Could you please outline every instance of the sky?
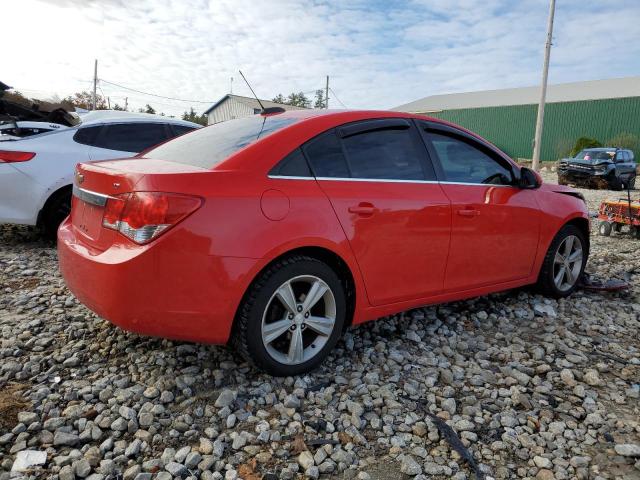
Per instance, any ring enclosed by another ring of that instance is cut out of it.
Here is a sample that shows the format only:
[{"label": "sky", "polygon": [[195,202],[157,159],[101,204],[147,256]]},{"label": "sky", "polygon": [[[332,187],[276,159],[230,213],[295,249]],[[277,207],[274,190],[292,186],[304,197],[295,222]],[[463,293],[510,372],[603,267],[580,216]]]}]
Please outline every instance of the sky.
[{"label": "sky", "polygon": [[[148,104],[172,116],[192,107],[200,113],[226,94],[252,95],[237,72],[242,70],[261,99],[302,91],[313,97],[314,90],[325,87],[325,75],[330,75],[330,108],[391,108],[429,95],[536,85],[540,83],[549,4],[547,0],[373,0],[327,1],[291,0],[250,1],[246,0],[24,0],[2,4],[3,49],[0,53],[0,80],[29,96],[40,98],[63,97],[77,91],[92,89],[94,59],[98,59],[99,92],[121,105],[127,96],[130,109]],[[557,0],[549,83],[556,83],[640,75],[640,0]],[[159,98],[118,87],[113,84],[180,100]]]}]

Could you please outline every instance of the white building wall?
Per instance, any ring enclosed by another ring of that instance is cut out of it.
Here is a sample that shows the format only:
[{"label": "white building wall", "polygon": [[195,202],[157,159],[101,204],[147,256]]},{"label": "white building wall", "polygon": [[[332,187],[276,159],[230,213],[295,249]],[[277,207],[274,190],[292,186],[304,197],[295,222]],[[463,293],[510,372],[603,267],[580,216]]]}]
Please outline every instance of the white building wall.
[{"label": "white building wall", "polygon": [[208,125],[233,119],[247,117],[255,114],[254,109],[241,102],[238,101],[232,98],[228,98],[224,101],[208,114]]}]

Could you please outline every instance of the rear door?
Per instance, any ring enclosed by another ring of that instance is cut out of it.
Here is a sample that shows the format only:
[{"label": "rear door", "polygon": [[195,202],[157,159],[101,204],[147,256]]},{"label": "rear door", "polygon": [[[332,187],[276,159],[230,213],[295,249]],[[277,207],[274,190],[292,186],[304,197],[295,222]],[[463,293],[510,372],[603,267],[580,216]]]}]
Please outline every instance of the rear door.
[{"label": "rear door", "polygon": [[363,276],[370,304],[380,305],[435,295],[442,291],[449,241],[451,222],[450,204],[437,182],[423,144],[412,122],[398,118],[355,122],[329,131],[307,143],[303,148],[319,184],[330,200],[354,253]]},{"label": "rear door", "polygon": [[512,166],[489,145],[460,130],[433,122],[419,122],[430,152],[442,187],[452,206],[452,229],[450,250],[444,285],[445,291],[458,291],[525,278],[531,274],[538,244],[540,216],[534,191],[521,189],[514,186]]},{"label": "rear door", "polygon": [[138,153],[160,143],[174,136],[173,133],[165,123],[153,123],[134,122],[130,123],[117,123],[103,125],[89,152],[89,156],[91,160],[101,160],[133,156]]}]

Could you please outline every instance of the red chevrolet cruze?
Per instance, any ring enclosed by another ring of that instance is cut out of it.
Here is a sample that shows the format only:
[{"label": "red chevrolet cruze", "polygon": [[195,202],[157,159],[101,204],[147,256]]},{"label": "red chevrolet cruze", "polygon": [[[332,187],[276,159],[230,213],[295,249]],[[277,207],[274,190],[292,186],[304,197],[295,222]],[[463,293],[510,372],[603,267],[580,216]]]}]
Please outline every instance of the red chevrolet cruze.
[{"label": "red chevrolet cruze", "polygon": [[562,297],[572,293],[587,261],[589,246],[589,221],[582,195],[567,187],[542,184],[538,174],[520,167],[494,146],[463,128],[431,118],[396,112],[370,111],[294,111],[229,121],[186,134],[131,159],[82,164],[77,167],[72,212],[58,230],[60,268],[71,291],[93,311],[124,329],[149,335],[217,344],[231,343],[257,366],[276,375],[292,375],[311,370],[327,356],[347,326],[423,305],[452,301],[532,284],[548,295]]}]

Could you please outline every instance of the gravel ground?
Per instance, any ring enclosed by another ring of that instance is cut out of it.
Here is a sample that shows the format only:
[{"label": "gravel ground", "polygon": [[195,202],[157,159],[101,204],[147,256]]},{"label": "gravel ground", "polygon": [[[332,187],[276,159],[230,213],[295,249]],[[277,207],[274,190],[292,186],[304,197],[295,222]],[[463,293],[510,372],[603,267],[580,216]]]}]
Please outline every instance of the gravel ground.
[{"label": "gravel ground", "polygon": [[[523,290],[407,312],[351,329],[325,365],[313,374],[297,378],[274,379],[243,364],[228,349],[146,338],[121,331],[82,307],[67,291],[57,271],[55,248],[42,242],[30,229],[0,227],[0,473],[0,480],[17,477],[75,479],[226,478],[353,478],[362,479],[435,478],[640,479],[640,241],[617,235],[607,238],[596,236],[594,224],[589,271],[603,277],[618,276],[631,280],[629,292],[608,294],[578,292],[569,299],[556,302]],[[25,471],[8,473],[28,450],[39,451],[45,463]],[[613,192],[583,190],[592,211]]]}]

